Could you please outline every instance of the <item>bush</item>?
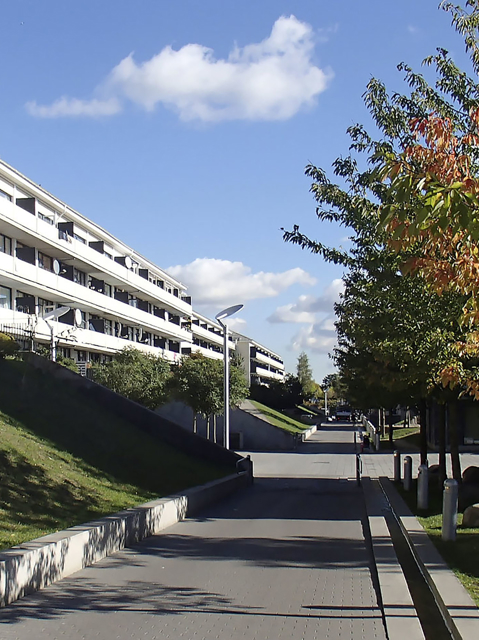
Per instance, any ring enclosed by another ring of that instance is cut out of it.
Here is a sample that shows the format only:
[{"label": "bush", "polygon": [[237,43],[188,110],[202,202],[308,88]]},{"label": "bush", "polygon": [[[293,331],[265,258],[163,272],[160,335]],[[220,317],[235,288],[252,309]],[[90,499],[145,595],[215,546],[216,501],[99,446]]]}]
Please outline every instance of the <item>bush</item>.
[{"label": "bush", "polygon": [[0,359],[3,359],[8,356],[13,356],[17,352],[19,348],[18,344],[13,337],[9,335],[4,333],[0,333]]},{"label": "bush", "polygon": [[112,361],[104,364],[95,364],[92,368],[93,380],[98,383],[120,394],[149,408],[154,409],[166,401],[168,389],[168,383],[171,376],[169,363],[163,358],[144,353],[134,348],[126,348],[115,356]]}]

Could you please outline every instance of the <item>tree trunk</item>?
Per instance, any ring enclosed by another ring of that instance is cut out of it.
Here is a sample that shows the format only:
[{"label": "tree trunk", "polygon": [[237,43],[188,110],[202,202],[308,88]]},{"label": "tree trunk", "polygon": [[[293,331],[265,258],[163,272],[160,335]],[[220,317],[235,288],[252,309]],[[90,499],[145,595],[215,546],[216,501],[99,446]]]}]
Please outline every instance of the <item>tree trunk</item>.
[{"label": "tree trunk", "polygon": [[439,410],[438,421],[438,436],[439,458],[439,472],[438,476],[439,490],[442,491],[444,482],[447,477],[446,466],[446,404],[441,404],[437,406]]},{"label": "tree trunk", "polygon": [[393,410],[391,407],[389,410],[389,417],[388,421],[389,429],[389,442],[392,446],[394,441],[393,430]]},{"label": "tree trunk", "polygon": [[206,416],[206,439],[209,440],[210,438],[210,415]]},{"label": "tree trunk", "polygon": [[428,451],[427,440],[426,419],[427,415],[427,404],[425,399],[421,399],[419,404],[420,416],[420,458],[421,464],[427,464],[427,455]]},{"label": "tree trunk", "polygon": [[195,413],[193,413],[193,433],[197,434],[197,414]]},{"label": "tree trunk", "polygon": [[449,416],[449,429],[450,449],[452,466],[453,478],[460,484],[462,480],[461,465],[459,453],[457,409],[457,401],[454,401],[448,404]]},{"label": "tree trunk", "polygon": [[216,443],[217,441],[217,415],[215,414],[213,414],[213,442]]}]

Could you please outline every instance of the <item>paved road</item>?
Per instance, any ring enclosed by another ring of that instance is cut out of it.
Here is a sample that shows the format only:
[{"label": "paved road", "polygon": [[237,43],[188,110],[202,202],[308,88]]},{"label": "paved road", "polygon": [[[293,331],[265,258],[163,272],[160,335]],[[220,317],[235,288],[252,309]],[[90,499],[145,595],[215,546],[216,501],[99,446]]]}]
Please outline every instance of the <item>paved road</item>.
[{"label": "paved road", "polygon": [[138,545],[12,605],[0,613],[0,636],[1,640],[88,639],[202,639],[321,640],[343,638],[386,638],[370,571],[371,558],[363,535],[364,505],[361,491],[352,479],[354,471],[352,430],[335,427],[317,434],[295,454],[254,454],[256,482],[254,486],[203,513],[201,517],[180,523]]}]

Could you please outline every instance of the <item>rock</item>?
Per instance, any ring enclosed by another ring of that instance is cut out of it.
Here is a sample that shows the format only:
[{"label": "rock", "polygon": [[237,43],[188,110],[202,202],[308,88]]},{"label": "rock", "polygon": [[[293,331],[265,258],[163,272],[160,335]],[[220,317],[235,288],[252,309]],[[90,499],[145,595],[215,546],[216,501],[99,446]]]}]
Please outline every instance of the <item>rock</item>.
[{"label": "rock", "polygon": [[470,506],[465,509],[464,513],[462,527],[473,528],[479,527],[479,503]]},{"label": "rock", "polygon": [[464,483],[459,486],[458,510],[462,512],[469,506],[479,504],[479,485],[475,484],[468,483]]},{"label": "rock", "polygon": [[479,485],[479,466],[470,466],[464,470],[462,475],[463,483],[470,484],[475,484]]}]

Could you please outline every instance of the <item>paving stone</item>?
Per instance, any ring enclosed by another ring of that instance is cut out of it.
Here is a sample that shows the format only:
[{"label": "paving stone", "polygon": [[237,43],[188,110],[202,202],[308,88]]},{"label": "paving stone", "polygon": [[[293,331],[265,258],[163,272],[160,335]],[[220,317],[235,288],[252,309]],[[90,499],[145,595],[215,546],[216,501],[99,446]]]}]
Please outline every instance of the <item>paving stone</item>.
[{"label": "paving stone", "polygon": [[355,484],[355,457],[351,431],[335,430],[317,432],[296,454],[253,454],[256,480],[252,487],[207,510],[199,517],[182,522],[57,584],[13,604],[0,612],[0,637],[4,640],[78,640],[83,638],[105,640],[134,638],[148,640],[175,638],[206,640],[273,639],[317,640],[350,638],[385,639],[382,617],[370,573],[371,559],[363,534],[362,523],[365,515],[363,493]]}]

